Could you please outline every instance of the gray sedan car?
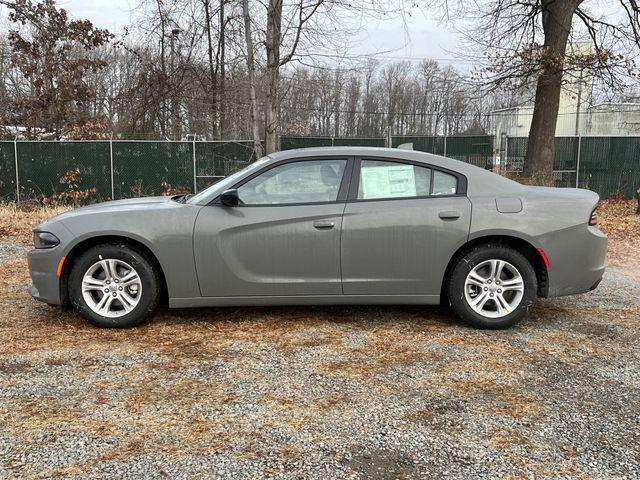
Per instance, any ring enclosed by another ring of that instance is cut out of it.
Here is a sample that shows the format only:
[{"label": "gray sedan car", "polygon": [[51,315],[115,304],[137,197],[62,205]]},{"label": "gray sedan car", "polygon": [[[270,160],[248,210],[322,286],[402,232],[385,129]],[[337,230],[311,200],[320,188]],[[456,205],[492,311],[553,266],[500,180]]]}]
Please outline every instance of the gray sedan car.
[{"label": "gray sedan car", "polygon": [[170,307],[349,304],[450,304],[460,317],[478,328],[506,328],[525,316],[536,297],[553,297],[587,292],[597,287],[603,275],[607,238],[596,226],[597,194],[587,190],[525,186],[485,170],[451,159],[408,150],[339,147],[292,150],[267,156],[194,196],[139,198],[101,203],[64,213],[41,224],[34,231],[35,248],[28,255],[32,281],[31,296],[52,305],[71,304],[92,324],[103,327],[129,327],[140,323],[166,298]]}]

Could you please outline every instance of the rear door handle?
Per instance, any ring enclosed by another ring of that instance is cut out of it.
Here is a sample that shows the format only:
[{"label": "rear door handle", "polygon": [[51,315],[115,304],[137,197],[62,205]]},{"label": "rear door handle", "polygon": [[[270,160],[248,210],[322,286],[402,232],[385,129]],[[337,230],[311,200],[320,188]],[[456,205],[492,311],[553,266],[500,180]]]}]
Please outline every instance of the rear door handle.
[{"label": "rear door handle", "polygon": [[440,211],[438,215],[440,219],[447,220],[454,220],[460,218],[460,213],[456,211]]},{"label": "rear door handle", "polygon": [[316,229],[323,230],[329,230],[334,228],[335,224],[333,221],[314,221],[314,226]]}]

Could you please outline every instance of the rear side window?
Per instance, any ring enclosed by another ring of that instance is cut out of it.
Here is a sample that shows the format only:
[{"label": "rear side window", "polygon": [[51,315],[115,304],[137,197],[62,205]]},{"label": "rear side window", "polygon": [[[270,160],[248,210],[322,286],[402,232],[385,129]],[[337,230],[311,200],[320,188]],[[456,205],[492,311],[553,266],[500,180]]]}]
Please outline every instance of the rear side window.
[{"label": "rear side window", "polygon": [[457,185],[458,181],[456,177],[453,175],[439,171],[434,171],[432,195],[453,195],[457,193]]},{"label": "rear side window", "polygon": [[431,169],[419,166],[394,162],[371,160],[361,160],[360,175],[358,193],[358,200],[377,199],[417,197],[429,195],[431,180]]}]

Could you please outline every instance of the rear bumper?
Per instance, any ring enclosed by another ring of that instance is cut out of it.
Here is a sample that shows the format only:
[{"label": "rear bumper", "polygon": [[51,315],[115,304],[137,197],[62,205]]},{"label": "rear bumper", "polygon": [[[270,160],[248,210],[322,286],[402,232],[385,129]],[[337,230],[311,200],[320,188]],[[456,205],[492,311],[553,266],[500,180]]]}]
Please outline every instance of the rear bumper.
[{"label": "rear bumper", "polygon": [[60,279],[56,274],[56,272],[61,255],[58,248],[53,249],[31,250],[27,255],[30,274],[33,284],[28,290],[29,294],[35,299],[51,305],[61,305]]},{"label": "rear bumper", "polygon": [[548,297],[555,297],[583,293],[595,289],[602,279],[605,269],[605,261],[608,241],[606,236],[596,227],[589,226],[585,224],[556,232],[542,238],[540,242],[549,260],[548,277],[549,286],[548,291]]}]

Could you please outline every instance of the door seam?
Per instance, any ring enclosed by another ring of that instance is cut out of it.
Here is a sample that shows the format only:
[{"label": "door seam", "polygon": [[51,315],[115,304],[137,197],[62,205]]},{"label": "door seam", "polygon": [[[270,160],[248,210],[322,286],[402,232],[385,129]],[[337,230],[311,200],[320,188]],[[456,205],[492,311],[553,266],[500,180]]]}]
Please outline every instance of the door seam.
[{"label": "door seam", "polygon": [[344,228],[344,219],[345,213],[348,203],[345,202],[340,221],[340,225],[339,248],[339,259],[340,287],[341,295],[344,295],[343,268],[342,255],[342,237]]}]

